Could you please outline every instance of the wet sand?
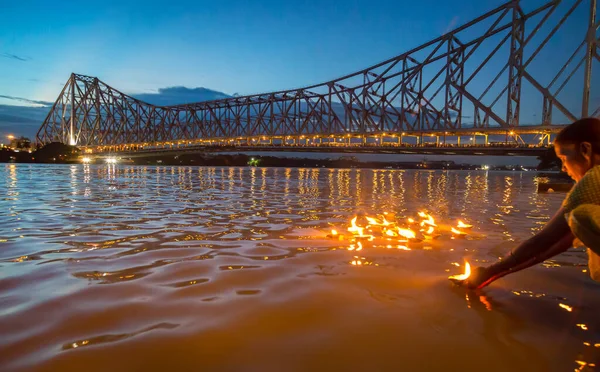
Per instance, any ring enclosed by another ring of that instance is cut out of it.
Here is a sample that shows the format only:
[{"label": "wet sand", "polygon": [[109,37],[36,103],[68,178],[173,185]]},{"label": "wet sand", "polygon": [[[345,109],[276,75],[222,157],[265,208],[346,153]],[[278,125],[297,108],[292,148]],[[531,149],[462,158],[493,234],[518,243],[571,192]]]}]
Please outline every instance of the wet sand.
[{"label": "wet sand", "polygon": [[[460,272],[465,258],[474,265],[491,262],[542,227],[564,198],[564,193],[538,194],[533,173],[489,172],[167,167],[6,165],[0,167],[1,198],[0,261],[0,371],[113,371],[172,370],[194,371],[415,370],[524,370],[535,371],[594,370],[588,364],[600,364],[600,286],[587,278],[585,251],[576,248],[542,265],[505,278],[481,292],[468,292],[451,284],[446,277]],[[425,208],[441,222],[453,222],[460,218],[476,225],[465,239],[452,239],[446,234],[436,240],[410,244],[411,251],[388,248],[379,242],[364,242],[362,252],[348,251],[349,241],[326,238],[332,226],[342,231],[355,213],[391,213],[406,217]]]}]

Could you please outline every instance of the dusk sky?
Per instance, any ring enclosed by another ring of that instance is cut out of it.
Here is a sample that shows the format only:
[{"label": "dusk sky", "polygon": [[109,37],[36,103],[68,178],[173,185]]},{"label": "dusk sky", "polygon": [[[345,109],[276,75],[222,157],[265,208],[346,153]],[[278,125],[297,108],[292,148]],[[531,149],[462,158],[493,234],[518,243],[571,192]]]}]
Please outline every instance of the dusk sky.
[{"label": "dusk sky", "polygon": [[[249,94],[302,87],[327,81],[367,67],[399,54],[441,35],[504,3],[500,0],[471,1],[467,2],[436,0],[409,1],[387,0],[301,1],[191,1],[166,3],[155,1],[52,2],[0,1],[0,105],[24,105],[32,103],[17,99],[53,102],[72,72],[98,77],[108,84],[128,94],[140,94],[156,92],[162,88],[181,86],[192,88],[203,87],[228,94]],[[522,7],[528,12],[547,2],[542,0],[522,0]],[[583,12],[588,5],[580,6]]]},{"label": "dusk sky", "polygon": [[[381,0],[309,1],[187,1],[176,4],[153,1],[135,2],[53,2],[3,1],[0,7],[0,95],[20,97],[37,100],[54,101],[71,71],[99,77],[104,81],[128,93],[147,92],[170,86],[205,87],[231,94],[235,93],[246,94],[299,87],[332,79],[384,60],[425,42],[502,4],[501,0],[470,1],[468,6],[456,6],[464,3],[435,0],[411,1]],[[544,1],[527,1],[529,8]]]}]

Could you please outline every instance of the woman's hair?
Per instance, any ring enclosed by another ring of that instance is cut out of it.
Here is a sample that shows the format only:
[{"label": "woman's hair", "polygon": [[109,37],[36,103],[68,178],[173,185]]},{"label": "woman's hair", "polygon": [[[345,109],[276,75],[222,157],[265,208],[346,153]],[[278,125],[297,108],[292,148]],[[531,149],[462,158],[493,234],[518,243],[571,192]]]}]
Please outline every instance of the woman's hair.
[{"label": "woman's hair", "polygon": [[578,145],[583,142],[588,142],[592,144],[592,152],[600,154],[600,119],[594,118],[585,118],[576,121],[559,132],[554,141],[555,144],[573,144]]}]

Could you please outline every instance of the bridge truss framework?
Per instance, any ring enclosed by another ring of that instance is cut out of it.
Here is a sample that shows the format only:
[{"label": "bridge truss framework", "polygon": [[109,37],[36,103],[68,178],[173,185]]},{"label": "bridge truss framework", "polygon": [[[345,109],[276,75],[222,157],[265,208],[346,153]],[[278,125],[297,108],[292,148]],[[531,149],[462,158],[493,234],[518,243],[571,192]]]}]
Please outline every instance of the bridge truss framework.
[{"label": "bridge truss framework", "polygon": [[600,117],[600,90],[593,91],[592,76],[597,77],[600,60],[600,23],[596,19],[597,0],[554,0],[526,13],[517,0],[509,2],[446,34],[407,52],[361,71],[321,84],[298,89],[171,106],[151,105],[119,91],[95,77],[72,74],[37,133],[37,142],[43,144],[57,141],[99,151],[179,144],[234,144],[247,145],[277,142],[283,145],[319,138],[321,143],[356,137],[366,142],[369,137],[378,138],[384,144],[384,138],[410,136],[435,136],[484,135],[501,134],[515,138],[523,133],[534,133],[545,137],[580,117]]}]

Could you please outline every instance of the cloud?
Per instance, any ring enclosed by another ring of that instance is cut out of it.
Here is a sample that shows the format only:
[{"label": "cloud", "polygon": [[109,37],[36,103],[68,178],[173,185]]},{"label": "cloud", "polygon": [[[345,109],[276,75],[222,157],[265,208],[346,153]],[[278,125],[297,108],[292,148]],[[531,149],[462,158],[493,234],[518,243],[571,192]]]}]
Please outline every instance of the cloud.
[{"label": "cloud", "polygon": [[5,53],[0,54],[0,56],[7,58],[16,60],[21,61],[27,61],[31,59],[32,58],[27,57],[23,57],[16,55],[4,52]]},{"label": "cloud", "polygon": [[231,96],[225,93],[201,87],[193,88],[189,88],[181,86],[172,87],[159,88],[157,93],[145,93],[133,94],[134,97],[148,103],[161,106],[166,106],[215,100],[219,99],[230,98]]},{"label": "cloud", "polygon": [[31,139],[34,139],[37,132],[47,115],[50,109],[49,107],[18,106],[6,105],[0,104],[0,134],[12,134],[16,136],[20,136],[22,135]]},{"label": "cloud", "polygon": [[0,98],[17,101],[19,102],[26,103],[30,105],[35,105],[40,106],[38,105],[47,106],[52,106],[54,102],[50,102],[38,100],[33,100],[25,98],[5,95],[0,95]]},{"label": "cloud", "polygon": [[453,30],[456,26],[460,17],[456,16],[454,17],[453,17],[447,26],[443,34],[446,34]]}]

